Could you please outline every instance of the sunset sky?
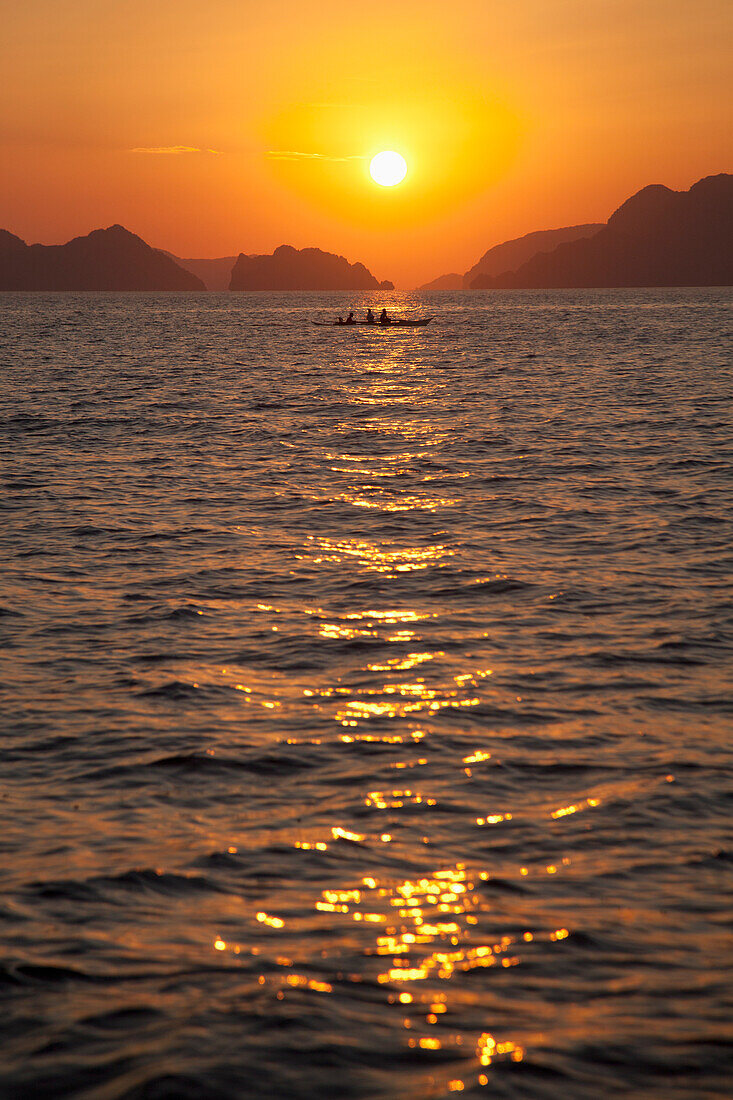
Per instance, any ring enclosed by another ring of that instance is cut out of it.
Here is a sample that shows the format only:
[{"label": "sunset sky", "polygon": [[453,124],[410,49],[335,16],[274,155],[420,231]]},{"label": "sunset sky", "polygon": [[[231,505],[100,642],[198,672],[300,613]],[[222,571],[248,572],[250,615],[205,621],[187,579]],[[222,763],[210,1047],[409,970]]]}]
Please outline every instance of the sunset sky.
[{"label": "sunset sky", "polygon": [[[32,0],[4,5],[0,57],[5,87],[0,107],[0,225],[30,242],[58,243],[115,221],[183,257],[272,251],[278,244],[314,245],[366,263],[377,277],[408,287],[448,271],[464,271],[491,245],[529,231],[605,219],[622,200],[649,182],[685,188],[702,176],[730,169],[731,97],[730,56],[733,7],[729,0],[401,0],[373,3],[224,0]],[[369,159],[385,148],[403,153],[409,168],[404,184],[381,189],[369,178]]]}]

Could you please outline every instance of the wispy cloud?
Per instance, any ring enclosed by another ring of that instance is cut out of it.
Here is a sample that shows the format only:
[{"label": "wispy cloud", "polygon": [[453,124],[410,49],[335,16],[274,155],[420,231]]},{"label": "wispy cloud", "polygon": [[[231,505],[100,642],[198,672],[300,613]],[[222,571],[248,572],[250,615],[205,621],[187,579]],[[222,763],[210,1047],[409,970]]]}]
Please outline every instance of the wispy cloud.
[{"label": "wispy cloud", "polygon": [[192,146],[180,145],[173,145],[171,146],[137,147],[130,150],[132,153],[141,154],[166,155],[205,154],[222,155],[220,150]]},{"label": "wispy cloud", "polygon": [[344,162],[367,159],[362,155],[338,156],[311,152],[291,151],[268,150],[265,155],[273,159],[290,160],[310,159],[337,162]]}]

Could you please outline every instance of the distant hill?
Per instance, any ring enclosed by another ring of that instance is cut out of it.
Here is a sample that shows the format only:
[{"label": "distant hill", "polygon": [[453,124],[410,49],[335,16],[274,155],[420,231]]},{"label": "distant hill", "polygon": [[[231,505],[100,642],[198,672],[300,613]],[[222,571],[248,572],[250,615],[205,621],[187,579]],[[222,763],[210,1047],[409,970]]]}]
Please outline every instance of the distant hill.
[{"label": "distant hill", "polygon": [[611,217],[606,226],[591,238],[563,244],[552,251],[539,253],[512,272],[508,271],[489,281],[489,286],[499,288],[516,288],[732,285],[733,281],[733,175],[720,174],[702,179],[687,191],[675,192],[662,185],[649,185],[627,200]]},{"label": "distant hill", "polygon": [[417,288],[421,291],[469,289],[480,289],[484,284],[483,280],[516,268],[540,251],[547,251],[562,243],[584,237],[589,237],[603,228],[603,223],[592,223],[552,230],[536,231],[515,239],[504,242],[489,249],[473,267],[463,275],[453,273],[441,276]]},{"label": "distant hill", "polygon": [[377,289],[392,290],[394,285],[390,281],[378,282],[362,263],[351,264],[343,257],[313,248],[299,250],[283,244],[270,255],[248,256],[240,254],[233,268],[230,285],[230,290],[253,291],[336,291],[345,290],[356,291]]},{"label": "distant hill", "polygon": [[463,288],[463,275],[456,273],[451,273],[439,277],[417,288],[418,291],[439,291],[444,290],[449,291]]},{"label": "distant hill", "polygon": [[467,289],[480,289],[490,284],[486,280],[509,271],[513,271],[540,252],[548,252],[562,244],[577,240],[591,237],[604,228],[603,223],[589,223],[558,229],[532,232],[519,238],[504,242],[488,250],[481,258],[463,277],[463,286]]},{"label": "distant hill", "polygon": [[207,290],[214,291],[225,291],[229,289],[232,270],[238,256],[231,256],[211,259],[181,258],[171,253],[166,251],[165,255],[169,256],[176,264],[195,275],[204,283]]},{"label": "distant hill", "polygon": [[194,275],[180,267],[169,257],[148,245],[139,237],[117,224],[106,229],[95,230],[86,236],[75,238],[63,245],[29,245],[6,230],[0,230],[0,290],[63,291],[130,291],[205,290],[203,282]]}]

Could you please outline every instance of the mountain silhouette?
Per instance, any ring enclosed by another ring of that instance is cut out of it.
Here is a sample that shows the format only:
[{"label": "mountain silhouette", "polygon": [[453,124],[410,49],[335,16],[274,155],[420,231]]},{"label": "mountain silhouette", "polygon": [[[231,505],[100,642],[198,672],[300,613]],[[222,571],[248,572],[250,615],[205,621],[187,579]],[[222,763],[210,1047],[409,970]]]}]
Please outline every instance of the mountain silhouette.
[{"label": "mountain silhouette", "polygon": [[444,290],[449,291],[463,288],[463,275],[456,273],[450,273],[439,277],[417,288],[418,291],[437,291]]},{"label": "mountain silhouette", "polygon": [[548,288],[650,286],[697,286],[733,284],[733,175],[720,174],[701,179],[687,191],[675,192],[662,185],[647,186],[623,203],[613,214],[605,227],[591,238],[563,244],[552,251],[539,253],[513,271],[507,271],[486,283],[493,288]]},{"label": "mountain silhouette", "polygon": [[604,227],[603,223],[590,223],[551,230],[532,232],[518,238],[507,241],[488,250],[481,258],[463,277],[463,286],[467,289],[479,289],[490,284],[485,281],[508,271],[513,271],[540,252],[548,252],[562,244],[580,239],[592,237]]},{"label": "mountain silhouette", "polygon": [[226,257],[214,258],[181,258],[170,252],[162,250],[168,256],[179,266],[197,276],[204,284],[207,290],[214,291],[227,291],[229,287],[233,267],[237,259],[234,255]]},{"label": "mountain silhouette", "polygon": [[178,266],[170,257],[146,244],[142,239],[118,224],[108,228],[95,230],[86,236],[75,238],[63,245],[29,245],[8,231],[0,230],[0,290],[63,291],[133,291],[206,290],[203,282],[194,275]]},{"label": "mountain silhouette", "polygon": [[253,291],[356,291],[379,289],[390,290],[395,289],[390,281],[378,282],[362,263],[350,264],[344,257],[322,251],[316,248],[296,249],[285,244],[276,249],[272,255],[249,256],[240,254],[233,268],[230,285],[230,290]]},{"label": "mountain silhouette", "polygon": [[540,251],[549,250],[564,242],[590,236],[603,228],[603,223],[592,223],[556,229],[532,232],[518,238],[503,242],[490,248],[473,267],[463,275],[455,273],[443,275],[417,288],[420,291],[428,291],[470,289],[479,289],[488,284],[484,281],[519,266]]}]

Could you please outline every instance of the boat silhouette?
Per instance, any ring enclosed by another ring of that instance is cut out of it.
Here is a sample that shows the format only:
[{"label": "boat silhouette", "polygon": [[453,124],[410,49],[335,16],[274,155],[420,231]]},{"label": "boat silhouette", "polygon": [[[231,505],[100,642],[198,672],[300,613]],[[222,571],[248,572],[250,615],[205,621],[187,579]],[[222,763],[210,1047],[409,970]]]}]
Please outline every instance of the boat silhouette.
[{"label": "boat silhouette", "polygon": [[435,318],[431,317],[409,320],[411,319],[397,319],[385,324],[379,322],[353,321],[349,323],[336,321],[312,321],[312,324],[324,327],[334,327],[349,328],[357,326],[363,326],[378,329],[382,329],[394,327],[423,327],[429,324]]}]

